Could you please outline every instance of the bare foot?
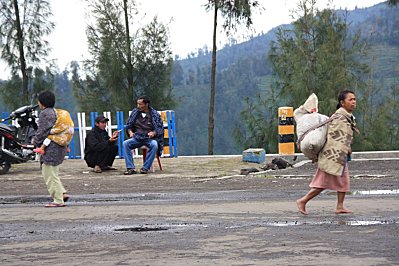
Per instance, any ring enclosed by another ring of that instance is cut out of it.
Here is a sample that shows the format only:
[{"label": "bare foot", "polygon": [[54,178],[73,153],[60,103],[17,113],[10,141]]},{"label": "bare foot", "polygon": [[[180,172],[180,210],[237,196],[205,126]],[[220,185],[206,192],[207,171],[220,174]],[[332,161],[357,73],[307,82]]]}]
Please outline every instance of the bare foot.
[{"label": "bare foot", "polygon": [[351,213],[353,212],[349,210],[344,208],[339,208],[341,209],[336,209],[335,213],[338,214],[342,214]]},{"label": "bare foot", "polygon": [[301,213],[304,215],[308,215],[308,213],[307,213],[305,208],[305,204],[303,203],[298,199],[296,202],[298,209],[300,212]]}]

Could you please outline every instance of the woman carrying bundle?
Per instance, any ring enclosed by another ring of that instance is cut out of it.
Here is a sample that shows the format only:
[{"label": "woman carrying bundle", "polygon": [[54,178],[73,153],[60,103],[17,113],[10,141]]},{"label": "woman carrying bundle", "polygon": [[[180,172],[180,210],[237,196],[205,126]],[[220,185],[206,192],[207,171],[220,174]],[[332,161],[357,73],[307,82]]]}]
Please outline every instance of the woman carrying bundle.
[{"label": "woman carrying bundle", "polygon": [[350,186],[349,174],[347,162],[350,158],[353,135],[354,131],[358,132],[354,120],[352,113],[356,107],[356,98],[354,92],[349,90],[345,90],[339,93],[338,98],[337,111],[332,115],[337,118],[332,120],[328,127],[327,140],[325,145],[319,154],[318,159],[318,168],[312,181],[309,185],[311,189],[306,195],[296,201],[298,209],[302,214],[307,215],[306,204],[313,198],[320,194],[323,190],[328,189],[337,191],[337,204],[335,213],[339,214],[352,212],[344,207],[345,192],[349,192]]}]

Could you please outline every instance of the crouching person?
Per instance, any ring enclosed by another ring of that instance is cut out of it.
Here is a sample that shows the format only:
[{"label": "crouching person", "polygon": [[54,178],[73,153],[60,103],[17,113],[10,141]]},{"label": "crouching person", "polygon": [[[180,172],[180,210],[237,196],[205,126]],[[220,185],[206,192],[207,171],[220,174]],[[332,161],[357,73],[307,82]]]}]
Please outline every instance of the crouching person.
[{"label": "crouching person", "polygon": [[100,173],[105,170],[116,170],[112,166],[116,155],[118,151],[117,141],[119,132],[115,131],[110,138],[105,128],[109,119],[101,115],[95,118],[95,126],[87,135],[85,141],[85,154],[84,158],[88,166],[89,167],[94,168],[94,173]]}]

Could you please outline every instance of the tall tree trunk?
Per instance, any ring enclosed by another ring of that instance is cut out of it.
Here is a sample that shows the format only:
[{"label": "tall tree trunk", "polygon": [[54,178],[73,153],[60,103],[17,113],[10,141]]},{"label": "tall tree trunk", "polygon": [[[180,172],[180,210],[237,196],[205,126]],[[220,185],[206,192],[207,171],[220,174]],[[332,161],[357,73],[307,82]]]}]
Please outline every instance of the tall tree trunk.
[{"label": "tall tree trunk", "polygon": [[20,62],[21,66],[20,67],[22,75],[23,82],[22,89],[22,103],[24,104],[28,104],[28,77],[26,71],[26,63],[24,53],[24,45],[23,36],[20,19],[19,14],[18,0],[13,0],[16,18],[16,21],[17,37],[20,56]]},{"label": "tall tree trunk", "polygon": [[217,24],[218,2],[219,1],[215,1],[214,19],[213,38],[212,58],[211,79],[210,103],[209,110],[209,114],[208,137],[208,152],[209,156],[214,154],[213,149],[214,151],[214,111],[215,91],[216,69],[216,51],[217,47],[216,46]]},{"label": "tall tree trunk", "polygon": [[131,45],[129,29],[129,23],[128,12],[127,1],[129,0],[124,0],[124,15],[125,19],[126,37],[126,43],[127,63],[127,67],[126,65],[127,73],[128,91],[128,95],[130,102],[135,96],[134,92],[133,79],[133,67],[131,59],[132,57]]}]

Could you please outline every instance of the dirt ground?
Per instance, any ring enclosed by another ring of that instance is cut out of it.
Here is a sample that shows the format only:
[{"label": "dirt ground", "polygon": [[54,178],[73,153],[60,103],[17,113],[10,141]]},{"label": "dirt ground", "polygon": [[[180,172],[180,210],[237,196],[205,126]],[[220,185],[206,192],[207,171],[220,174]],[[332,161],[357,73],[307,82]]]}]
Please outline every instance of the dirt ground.
[{"label": "dirt ground", "polygon": [[38,163],[34,162],[12,166],[8,174],[0,176],[0,265],[170,265],[399,265],[399,256],[397,249],[399,242],[399,156],[395,153],[388,156],[380,155],[367,159],[359,153],[349,165],[351,176],[351,191],[347,196],[345,205],[355,213],[346,215],[335,215],[336,193],[326,190],[308,205],[309,216],[298,214],[295,201],[309,190],[308,186],[317,165],[298,160],[297,167],[240,176],[241,169],[254,167],[260,169],[260,164],[242,162],[241,156],[221,157],[192,157],[162,158],[163,172],[155,166],[156,172],[144,175],[123,176],[124,161],[117,158],[114,165],[119,169],[97,174],[88,169],[82,160],[67,160],[61,165],[60,176],[71,197],[67,207],[52,209],[43,208],[43,204],[49,201]]},{"label": "dirt ground", "polygon": [[[299,161],[296,167],[272,171],[261,171],[262,164],[243,162],[241,156],[221,157],[189,157],[161,158],[163,171],[159,170],[158,165],[155,165],[155,172],[147,175],[138,174],[127,176],[123,175],[124,168],[124,159],[115,159],[114,166],[118,169],[114,171],[105,171],[99,174],[94,172],[86,166],[83,160],[75,159],[69,159],[64,161],[60,168],[60,176],[66,189],[72,194],[87,194],[140,193],[145,192],[210,191],[248,189],[266,189],[273,193],[273,197],[280,197],[275,189],[282,188],[304,192],[314,173],[317,165],[310,162]],[[399,170],[398,157],[391,160],[374,158],[370,160],[358,158],[349,163],[352,189],[365,189],[372,190],[381,189],[398,188]],[[47,191],[42,178],[38,162],[29,162],[29,163],[13,165],[8,174],[0,176],[0,196],[13,195],[46,195]],[[261,173],[252,173],[248,175],[240,175],[240,170],[250,168],[257,168]],[[141,166],[141,161],[136,159],[137,168]],[[288,157],[286,161],[297,163]],[[271,161],[270,157],[265,163]]]}]

